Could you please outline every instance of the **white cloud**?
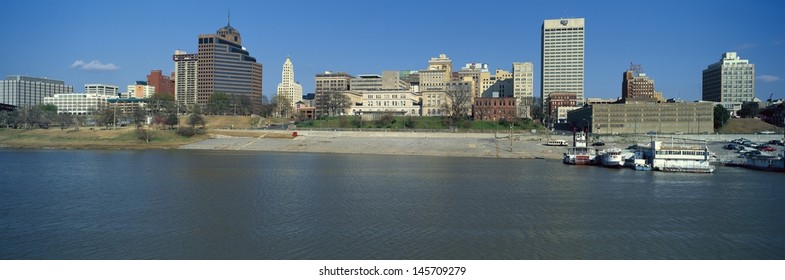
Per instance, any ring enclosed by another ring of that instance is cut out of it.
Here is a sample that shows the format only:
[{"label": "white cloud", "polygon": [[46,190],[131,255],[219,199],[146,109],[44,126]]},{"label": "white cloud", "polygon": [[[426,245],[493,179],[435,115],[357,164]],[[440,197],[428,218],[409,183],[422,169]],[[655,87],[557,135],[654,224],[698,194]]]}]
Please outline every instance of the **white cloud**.
[{"label": "white cloud", "polygon": [[764,82],[773,82],[781,80],[781,78],[776,76],[770,75],[759,75],[761,76],[757,76],[756,79],[761,81]]},{"label": "white cloud", "polygon": [[111,63],[105,64],[102,63],[98,60],[94,60],[86,63],[82,60],[77,60],[69,67],[74,68],[78,68],[83,70],[96,71],[113,71],[119,69],[119,67]]}]

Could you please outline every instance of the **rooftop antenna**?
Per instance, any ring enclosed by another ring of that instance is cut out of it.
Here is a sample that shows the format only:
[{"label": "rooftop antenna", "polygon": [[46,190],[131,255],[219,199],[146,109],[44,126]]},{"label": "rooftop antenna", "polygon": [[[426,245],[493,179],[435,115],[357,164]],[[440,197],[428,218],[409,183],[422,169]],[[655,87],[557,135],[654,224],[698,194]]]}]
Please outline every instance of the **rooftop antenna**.
[{"label": "rooftop antenna", "polygon": [[230,26],[230,10],[227,10],[227,26]]},{"label": "rooftop antenna", "polygon": [[630,62],[629,71],[633,71],[634,75],[637,76],[644,71],[642,71],[642,66],[639,64],[635,64],[632,62]]}]

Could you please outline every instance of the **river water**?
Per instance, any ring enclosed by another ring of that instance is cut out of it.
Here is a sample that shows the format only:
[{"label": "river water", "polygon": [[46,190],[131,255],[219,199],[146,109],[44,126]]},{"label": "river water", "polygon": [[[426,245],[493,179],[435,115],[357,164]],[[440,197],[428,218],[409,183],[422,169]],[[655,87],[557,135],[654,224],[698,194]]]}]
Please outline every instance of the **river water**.
[{"label": "river water", "polygon": [[469,158],[170,150],[128,151],[0,150],[0,259],[785,259],[785,174],[721,167],[713,174],[681,174],[563,165],[560,161]]}]

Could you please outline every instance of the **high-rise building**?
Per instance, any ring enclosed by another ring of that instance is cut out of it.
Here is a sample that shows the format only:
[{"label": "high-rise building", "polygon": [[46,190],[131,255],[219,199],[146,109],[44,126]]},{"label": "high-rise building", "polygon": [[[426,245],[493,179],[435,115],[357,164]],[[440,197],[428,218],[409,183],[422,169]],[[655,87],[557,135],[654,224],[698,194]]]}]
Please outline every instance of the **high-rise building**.
[{"label": "high-rise building", "polygon": [[440,54],[439,57],[431,58],[428,62],[428,69],[419,71],[419,83],[421,91],[437,91],[444,90],[446,83],[450,81],[452,77],[452,61],[444,54]]},{"label": "high-rise building", "polygon": [[533,64],[530,62],[513,62],[513,95],[515,98],[518,109],[518,117],[523,118],[531,118],[531,106],[533,103]]},{"label": "high-rise building", "polygon": [[[582,106],[584,97],[584,57],[585,27],[583,18],[571,18],[569,19],[557,19],[545,20],[542,26],[542,48],[541,97],[544,109],[547,113],[548,98],[550,94],[555,92],[576,94],[578,102],[577,106]],[[552,120],[546,120],[546,123],[552,123]]]},{"label": "high-rise building", "polygon": [[72,93],[74,87],[65,85],[64,81],[16,75],[10,75],[4,80],[0,80],[0,104],[4,104],[21,107],[31,107],[44,103],[44,97],[51,97],[55,94]]},{"label": "high-rise building", "polygon": [[737,56],[736,52],[725,52],[719,62],[709,65],[703,72],[702,95],[702,99],[706,101],[723,102],[743,102],[752,101],[755,97],[755,67],[746,59],[742,59]]},{"label": "high-rise building", "polygon": [[656,92],[654,86],[654,80],[649,78],[645,73],[641,72],[639,65],[631,65],[630,69],[623,74],[622,87],[622,103],[658,102],[657,97],[662,94]]},{"label": "high-rise building", "polygon": [[153,93],[160,94],[164,94],[173,95],[174,93],[175,82],[170,76],[166,76],[162,75],[162,70],[151,70],[150,74],[147,75],[147,81],[148,85],[155,87],[155,92]]},{"label": "high-rise building", "polygon": [[294,72],[293,65],[289,57],[287,57],[283,65],[282,70],[282,79],[277,88],[277,95],[286,97],[290,102],[291,107],[294,108],[296,103],[302,100],[302,85],[296,82],[294,78]]},{"label": "high-rise building", "polygon": [[354,77],[346,73],[342,72],[338,72],[334,73],[329,71],[327,71],[322,74],[317,74],[315,77],[315,96],[325,93],[329,93],[346,91],[350,89],[351,81]]},{"label": "high-rise building", "polygon": [[175,100],[179,107],[184,108],[188,108],[197,104],[197,96],[198,88],[197,84],[198,78],[197,74],[198,62],[197,54],[188,54],[185,52],[180,50],[176,50],[172,60],[175,62],[175,91]]},{"label": "high-rise building", "polygon": [[261,103],[262,89],[262,66],[242,45],[240,32],[227,22],[226,26],[221,28],[214,34],[203,34],[198,36],[197,93],[197,104],[204,106],[213,93],[221,92],[231,96],[242,98],[249,98],[253,104]]},{"label": "high-rise building", "polygon": [[152,97],[155,92],[155,87],[149,85],[144,81],[137,81],[135,84],[127,86],[127,90],[128,98],[134,98],[141,99],[148,98]]},{"label": "high-rise building", "polygon": [[85,95],[100,95],[116,97],[119,93],[119,87],[114,85],[102,84],[85,84],[84,89],[85,87]]},{"label": "high-rise building", "polygon": [[473,95],[475,98],[480,97],[483,91],[482,81],[489,78],[490,76],[488,68],[488,64],[482,63],[467,63],[458,73],[459,78],[463,80],[471,80],[474,85],[473,91]]}]

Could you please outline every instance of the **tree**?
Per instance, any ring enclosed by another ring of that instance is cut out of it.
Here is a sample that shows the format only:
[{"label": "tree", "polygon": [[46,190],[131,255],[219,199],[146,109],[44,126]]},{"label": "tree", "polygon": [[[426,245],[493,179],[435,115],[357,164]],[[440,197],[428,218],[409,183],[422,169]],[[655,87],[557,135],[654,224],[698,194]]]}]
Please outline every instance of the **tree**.
[{"label": "tree", "polygon": [[228,111],[230,106],[229,101],[229,97],[226,93],[220,92],[216,92],[211,95],[208,99],[207,109],[210,114],[219,115],[225,115]]},{"label": "tree", "polygon": [[146,110],[142,107],[140,106],[134,106],[134,107],[131,113],[133,122],[136,126],[137,127],[139,127],[144,126],[143,125],[146,120],[147,114]]},{"label": "tree", "polygon": [[381,127],[383,128],[388,127],[394,123],[395,119],[393,113],[389,111],[386,111],[381,114],[380,118],[376,121],[377,126]]},{"label": "tree", "polygon": [[730,114],[728,110],[723,106],[719,104],[717,104],[714,108],[713,112],[714,118],[714,128],[716,129],[720,128],[725,125],[730,117]]},{"label": "tree", "polygon": [[332,92],[330,93],[322,93],[316,95],[316,111],[318,117],[329,116],[336,116],[343,112],[347,109],[351,107],[351,99],[346,95],[340,92]]},{"label": "tree", "polygon": [[152,112],[168,112],[176,110],[176,105],[173,94],[161,93],[155,93],[154,95],[147,99],[147,102],[151,108]]},{"label": "tree", "polygon": [[472,88],[470,84],[452,84],[447,87],[447,90],[444,95],[446,100],[442,104],[442,108],[448,121],[450,127],[454,127],[460,120],[468,116],[471,104],[472,96]]},{"label": "tree", "polygon": [[188,119],[188,123],[193,129],[195,126],[196,125],[201,125],[202,129],[206,125],[206,121],[204,117],[201,115],[194,113],[193,113],[189,115]]},{"label": "tree", "polygon": [[272,98],[273,109],[273,113],[272,111],[274,117],[281,117],[285,118],[289,117],[292,113],[293,109],[291,105],[291,101],[288,97],[281,95],[277,95]]},{"label": "tree", "polygon": [[157,129],[161,129],[165,124],[166,126],[167,116],[160,113],[156,113],[158,114],[154,114],[152,120],[153,124],[155,125]]},{"label": "tree", "polygon": [[74,117],[68,114],[58,114],[57,117],[57,122],[60,124],[61,128],[61,129],[65,129],[74,123]]},{"label": "tree", "polygon": [[79,130],[79,127],[84,125],[86,120],[86,117],[83,115],[78,115],[74,117],[75,129],[75,130]]},{"label": "tree", "polygon": [[760,111],[759,106],[757,102],[743,102],[741,110],[738,111],[738,115],[745,118],[751,118],[756,117],[759,113]]},{"label": "tree", "polygon": [[145,141],[145,143],[149,143],[149,141],[153,139],[154,134],[152,130],[141,128],[143,127],[137,127],[136,131],[137,135],[137,139]]},{"label": "tree", "polygon": [[115,109],[109,106],[101,106],[93,110],[93,115],[97,126],[106,126],[107,128],[114,123],[115,119]]},{"label": "tree", "polygon": [[10,115],[8,111],[0,111],[0,124],[7,128],[9,127],[9,123]]},{"label": "tree", "polygon": [[532,103],[531,107],[532,117],[533,119],[538,121],[541,123],[543,123],[545,115],[544,110],[544,109],[541,102],[536,101]]},{"label": "tree", "polygon": [[171,111],[167,116],[165,124],[170,126],[170,129],[174,129],[174,126],[179,124],[179,118],[176,112],[175,111]]}]

